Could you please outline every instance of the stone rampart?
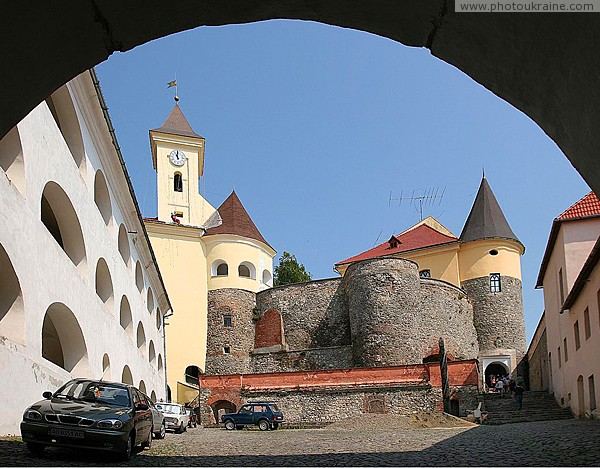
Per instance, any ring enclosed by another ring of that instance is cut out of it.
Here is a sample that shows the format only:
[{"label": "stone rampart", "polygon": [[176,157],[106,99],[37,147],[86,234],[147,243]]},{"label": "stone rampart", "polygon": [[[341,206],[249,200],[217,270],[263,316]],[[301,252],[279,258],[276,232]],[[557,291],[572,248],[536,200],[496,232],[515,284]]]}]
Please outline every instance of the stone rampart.
[{"label": "stone rampart", "polygon": [[352,367],[353,363],[352,350],[351,346],[338,346],[336,347],[316,348],[292,351],[271,353],[261,353],[253,354],[251,358],[252,372],[257,373],[280,372],[285,372],[301,370],[343,369]]}]

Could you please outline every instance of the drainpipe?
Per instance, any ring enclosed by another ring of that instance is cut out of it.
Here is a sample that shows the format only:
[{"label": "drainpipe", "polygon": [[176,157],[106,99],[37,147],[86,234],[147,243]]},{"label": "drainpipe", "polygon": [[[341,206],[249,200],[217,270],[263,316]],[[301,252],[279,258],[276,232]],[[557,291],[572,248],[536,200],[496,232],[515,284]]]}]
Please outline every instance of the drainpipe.
[{"label": "drainpipe", "polygon": [[163,346],[164,363],[163,361],[164,376],[165,394],[165,398],[170,404],[171,400],[169,397],[168,387],[167,372],[167,358],[166,335],[166,324],[167,326],[166,319],[174,314],[171,308],[168,314],[162,315],[162,324]]}]

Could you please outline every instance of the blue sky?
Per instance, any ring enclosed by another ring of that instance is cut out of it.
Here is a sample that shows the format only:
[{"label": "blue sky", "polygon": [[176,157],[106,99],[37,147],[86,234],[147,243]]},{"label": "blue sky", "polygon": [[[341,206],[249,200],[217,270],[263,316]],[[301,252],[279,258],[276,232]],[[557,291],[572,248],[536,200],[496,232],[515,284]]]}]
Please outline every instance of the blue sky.
[{"label": "blue sky", "polygon": [[173,107],[173,93],[165,84],[177,77],[182,109],[195,131],[206,138],[205,176],[200,180],[200,192],[217,208],[234,188],[263,235],[280,254],[285,250],[293,253],[317,279],[336,276],[332,264],[365,250],[419,221],[419,212],[407,201],[390,205],[388,198],[431,190],[445,191],[442,201],[424,208],[424,216],[432,215],[459,236],[478,188],[483,170],[514,232],[527,248],[522,260],[524,304],[528,342],[543,310],[543,293],[533,289],[553,218],[590,190],[556,145],[533,121],[450,65],[430,55],[426,49],[411,48],[372,34],[309,22],[280,20],[242,25],[199,28],[154,41],[123,54],[116,54],[96,68],[144,216],[156,215],[156,186],[147,130],[160,126]]}]

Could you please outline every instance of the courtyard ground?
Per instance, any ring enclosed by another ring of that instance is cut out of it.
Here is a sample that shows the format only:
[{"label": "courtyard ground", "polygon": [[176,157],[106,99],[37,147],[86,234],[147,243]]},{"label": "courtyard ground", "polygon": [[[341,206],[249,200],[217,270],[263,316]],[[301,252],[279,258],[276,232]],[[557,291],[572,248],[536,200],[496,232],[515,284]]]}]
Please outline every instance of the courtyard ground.
[{"label": "courtyard ground", "polygon": [[122,466],[378,466],[584,466],[600,466],[600,421],[570,420],[522,423],[497,426],[480,426],[457,428],[395,429],[384,426],[359,428],[351,430],[335,428],[295,430],[291,429],[265,432],[254,430],[232,431],[197,428],[180,435],[170,434],[163,440],[155,440],[151,449],[137,454],[127,463],[121,463],[103,453],[91,453],[55,448],[47,449],[44,458],[31,456],[19,440],[0,439],[0,465],[25,466]]}]

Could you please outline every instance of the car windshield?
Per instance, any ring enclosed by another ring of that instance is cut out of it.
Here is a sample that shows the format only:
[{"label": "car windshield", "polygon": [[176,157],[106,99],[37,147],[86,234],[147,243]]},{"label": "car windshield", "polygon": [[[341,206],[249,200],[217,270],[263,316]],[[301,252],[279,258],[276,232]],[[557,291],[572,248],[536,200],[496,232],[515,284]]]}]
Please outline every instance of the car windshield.
[{"label": "car windshield", "polygon": [[185,414],[185,409],[182,407],[178,405],[172,404],[167,404],[159,403],[161,404],[156,404],[156,408],[160,411],[175,414]]},{"label": "car windshield", "polygon": [[69,382],[54,393],[54,398],[59,398],[71,400],[78,400],[106,404],[112,406],[130,406],[130,399],[128,390],[124,387],[102,382],[85,380],[77,380]]},{"label": "car windshield", "polygon": [[274,411],[279,412],[280,410],[277,404],[273,403],[269,403],[270,408],[271,406],[272,411]]}]

